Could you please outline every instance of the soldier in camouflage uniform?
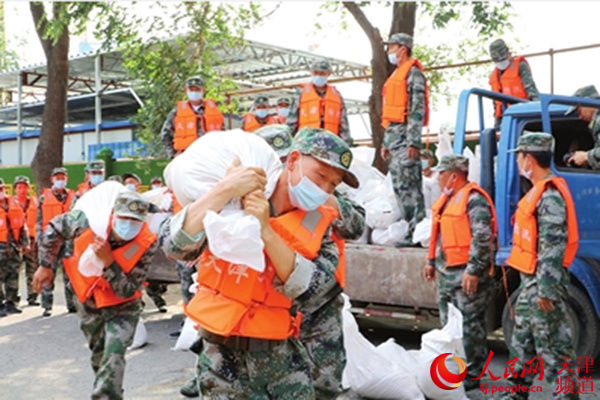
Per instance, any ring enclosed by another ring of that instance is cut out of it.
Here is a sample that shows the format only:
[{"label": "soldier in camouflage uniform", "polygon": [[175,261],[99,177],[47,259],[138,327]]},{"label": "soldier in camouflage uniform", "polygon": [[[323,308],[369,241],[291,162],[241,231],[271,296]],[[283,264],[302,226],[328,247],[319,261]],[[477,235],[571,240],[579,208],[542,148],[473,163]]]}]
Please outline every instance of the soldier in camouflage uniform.
[{"label": "soldier in camouflage uniform", "polygon": [[88,191],[94,187],[100,185],[105,179],[106,174],[105,169],[105,164],[103,160],[93,160],[88,162],[87,166],[85,168],[86,175],[90,176],[89,177],[88,181],[83,183],[79,185],[74,198],[72,205],[73,206],[80,197]]},{"label": "soldier in camouflage uniform", "polygon": [[[479,385],[474,379],[480,375],[488,354],[485,312],[495,285],[490,275],[495,246],[495,220],[493,216],[493,204],[472,186],[468,193],[465,213],[468,219],[470,232],[459,232],[459,234],[471,235],[472,239],[469,248],[465,247],[464,260],[469,260],[464,264],[449,262],[442,246],[444,228],[438,230],[443,221],[432,227],[430,246],[436,250],[429,253],[429,261],[424,270],[424,278],[432,282],[437,272],[438,280],[438,302],[441,324],[447,324],[448,303],[455,305],[463,315],[463,342],[468,365],[467,379],[463,382],[467,391]],[[434,215],[431,219],[436,220],[454,200],[460,200],[459,196],[466,195],[462,190],[469,184],[467,180],[468,170],[468,159],[461,155],[452,154],[443,157],[436,169],[439,174],[438,181],[441,188],[448,194],[440,198],[434,206]],[[436,207],[440,207],[439,211],[436,218]],[[442,233],[434,237],[436,231]]]},{"label": "soldier in camouflage uniform", "polygon": [[[340,137],[350,145],[352,145],[353,141],[351,136],[345,103],[339,91],[333,86],[327,84],[327,78],[331,75],[332,71],[329,61],[323,60],[314,63],[311,67],[311,82],[298,89],[291,105],[289,111],[286,121],[287,125],[292,129],[292,135],[295,135],[298,130],[304,127],[299,123],[300,105],[304,90],[303,88],[313,88],[319,97],[324,98],[328,90],[336,94],[341,102],[341,107],[337,132],[333,132]],[[324,116],[321,114],[321,128],[324,128]]]},{"label": "soldier in camouflage uniform", "polygon": [[[299,303],[299,308],[303,315],[300,338],[307,350],[316,394],[318,399],[326,399],[335,398],[342,390],[341,380],[346,358],[343,343],[343,332],[341,316],[341,309],[343,305],[343,300],[341,296],[342,287],[338,284],[330,296],[331,301],[326,301],[323,306],[317,309],[308,309]],[[365,225],[365,210],[346,195],[336,190],[326,203],[339,211],[340,216],[333,221],[332,228],[339,238],[354,240],[361,236]],[[284,162],[294,147],[289,127],[282,125],[272,125],[260,129],[255,132],[269,143]],[[339,293],[336,297],[335,292]]]},{"label": "soldier in camouflage uniform", "polygon": [[[134,297],[141,288],[156,249],[156,242],[152,243],[135,264],[129,273],[124,273],[123,269],[113,258],[113,250],[129,244],[139,233],[150,205],[136,193],[126,192],[118,195],[113,206],[113,222],[111,232],[106,240],[97,239],[90,245],[105,265],[102,277],[107,281],[116,295],[121,298],[134,298],[113,306],[98,307],[93,294],[84,303],[76,302],[81,328],[92,352],[91,363],[95,376],[91,399],[123,399],[123,381],[125,365],[125,351],[132,342],[136,326],[143,308],[141,297]],[[59,250],[65,241],[75,239],[87,231],[89,224],[87,217],[81,210],[74,209],[53,219],[40,239],[40,265],[34,279],[34,285],[37,290],[52,279],[52,268],[59,256]],[[117,234],[117,230],[122,235],[130,239],[126,240]]]},{"label": "soldier in camouflage uniform", "polygon": [[0,242],[0,317],[4,317],[9,313],[19,313],[23,312],[17,306],[19,301],[18,292],[18,288],[19,268],[23,261],[21,252],[30,245],[29,233],[25,223],[19,231],[19,238],[15,239],[13,229],[10,228],[13,222],[8,216],[9,205],[11,201],[11,197],[6,194],[4,181],[0,177],[0,207],[4,212],[4,220],[0,222],[2,226],[2,230],[6,230],[6,239]]},{"label": "soldier in camouflage uniform", "polygon": [[[567,208],[565,200],[554,183],[547,183],[534,211],[537,228],[537,260],[533,273],[520,273],[521,282],[515,309],[515,324],[509,347],[509,359],[517,358],[515,369],[518,378],[510,378],[511,384],[531,385],[534,377],[531,373],[520,378],[520,372],[524,364],[536,356],[543,357],[544,377],[553,388],[557,388],[557,379],[566,359],[576,361],[571,330],[569,326],[566,307],[567,291],[570,279],[568,271],[563,265],[568,236],[567,226],[571,223],[567,218]],[[535,132],[525,132],[518,140],[517,153],[517,164],[521,174],[531,180],[534,186],[520,201],[527,200],[529,195],[534,193],[536,183],[553,177],[550,167],[555,142],[550,134]],[[577,399],[579,395],[554,392],[552,398],[569,399]],[[502,399],[527,399],[527,393],[506,394]],[[517,258],[513,258],[514,248],[506,263],[519,271]],[[568,378],[577,383],[575,375],[565,368],[560,374],[563,379]],[[516,228],[513,243],[517,243],[519,234]]]},{"label": "soldier in camouflage uniform", "polygon": [[[204,348],[199,358],[198,374],[201,393],[210,398],[232,399],[249,398],[312,399],[315,395],[313,389],[306,350],[296,338],[291,337],[268,351],[251,351],[231,348],[205,340]],[[349,171],[352,155],[344,141],[328,132],[321,129],[306,128],[299,131],[284,171],[279,178],[278,187],[267,205],[263,199],[258,213],[258,203],[248,204],[261,195],[246,196],[245,208],[258,218],[267,230],[265,220],[268,213],[272,216],[293,210],[298,207],[309,207],[305,200],[292,200],[290,194],[299,184],[301,177],[299,164],[303,163],[303,175],[320,187],[326,187],[329,194],[333,191],[332,187],[343,181],[353,187],[359,186],[356,177]],[[292,269],[286,281],[279,283],[282,292],[296,303],[309,318],[308,325],[336,319],[328,313],[338,314],[336,323],[340,324],[341,315],[337,304],[341,290],[334,276],[338,263],[339,251],[329,234],[325,234],[317,257],[311,261],[296,253],[274,258],[290,260]],[[171,257],[186,260],[194,260],[199,256],[205,244],[205,236],[201,226],[197,225],[206,209],[219,209],[231,198],[264,189],[265,180],[260,172],[252,168],[232,167],[223,181],[223,187],[237,188],[237,192],[206,204],[201,200],[191,204],[162,224],[159,241],[165,253]],[[326,363],[332,367],[327,372],[334,375],[341,361],[330,359],[330,355],[317,349],[311,356],[319,363]],[[331,353],[344,354],[340,335],[332,344]],[[316,198],[311,197],[311,208],[327,201],[327,197]],[[265,241],[267,255],[273,242],[279,242],[278,238],[271,237]],[[330,344],[328,336],[323,336],[322,345]],[[325,176],[319,177],[317,171],[326,171]],[[214,196],[206,196],[202,199],[214,199]],[[292,250],[284,246],[286,253]],[[280,280],[276,275],[274,284]],[[332,386],[330,391],[338,391]]]},{"label": "soldier in camouflage uniform", "polygon": [[[600,108],[578,106],[576,107],[572,107],[566,112],[569,114],[574,111],[577,111],[579,118],[589,123],[588,127],[594,140],[594,147],[588,151],[576,151],[571,157],[568,162],[578,166],[583,166],[588,165],[595,170],[600,170]],[[600,95],[594,85],[588,85],[577,90],[574,95],[576,97],[586,97],[594,99],[600,99]]]},{"label": "soldier in camouflage uniform", "polygon": [[[419,151],[421,147],[421,131],[427,120],[428,106],[428,90],[426,78],[418,65],[412,65],[407,74],[406,81],[406,94],[399,93],[393,96],[406,96],[406,106],[404,115],[392,115],[394,111],[386,111],[385,103],[389,103],[388,97],[392,95],[392,85],[384,91],[383,102],[382,122],[385,127],[384,138],[380,154],[385,161],[389,160],[389,169],[392,179],[392,183],[401,214],[400,218],[408,222],[409,226],[408,232],[404,238],[397,238],[397,245],[402,246],[411,246],[414,228],[425,216],[424,198],[422,191],[422,175]],[[396,72],[401,70],[404,64],[413,61],[411,57],[413,42],[412,37],[403,33],[396,33],[386,42],[389,61],[398,68],[388,79],[386,86],[393,81]]]},{"label": "soldier in camouflage uniform", "polygon": [[[490,77],[490,83],[492,90],[518,97],[522,97],[531,101],[535,101],[539,100],[539,93],[532,76],[531,68],[524,57],[518,57],[518,77],[522,86],[524,93],[515,92],[515,88],[511,87],[502,87],[501,83],[502,75],[505,74],[516,61],[505,43],[502,39],[497,39],[490,44],[489,49],[490,55],[496,66]],[[500,127],[502,117],[501,112],[501,103],[496,103],[495,128],[497,131]]]}]

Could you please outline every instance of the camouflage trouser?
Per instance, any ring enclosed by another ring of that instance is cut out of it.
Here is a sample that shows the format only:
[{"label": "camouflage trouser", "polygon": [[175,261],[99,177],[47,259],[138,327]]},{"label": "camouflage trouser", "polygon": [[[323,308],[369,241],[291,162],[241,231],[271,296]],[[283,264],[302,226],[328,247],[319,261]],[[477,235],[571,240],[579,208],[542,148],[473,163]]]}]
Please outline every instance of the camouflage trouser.
[{"label": "camouflage trouser", "polygon": [[165,306],[166,302],[162,296],[167,290],[167,285],[165,284],[154,281],[149,281],[146,290],[147,295],[151,298],[157,308],[161,308]]},{"label": "camouflage trouser", "polygon": [[406,129],[406,124],[396,124],[388,126],[385,133],[386,146],[390,149],[389,171],[391,175],[393,188],[400,211],[400,218],[407,221],[409,225],[409,229],[406,238],[398,238],[398,242],[402,244],[410,243],[415,226],[425,217],[425,212],[424,197],[422,191],[422,174],[420,161],[420,157],[413,159],[407,158],[408,141],[405,133]]},{"label": "camouflage trouser", "polygon": [[192,274],[196,272],[196,267],[187,267],[186,262],[177,261],[176,266],[177,271],[180,279],[181,285],[182,296],[184,304],[188,304],[193,297],[193,293],[190,293],[189,289],[193,284]]},{"label": "camouflage trouser", "polygon": [[258,351],[234,350],[221,345],[211,343],[205,340],[202,352],[198,358],[197,372],[200,391],[203,397],[212,400],[309,400],[316,399],[310,375],[306,352],[299,340],[292,338],[266,351]]},{"label": "camouflage trouser", "polygon": [[16,304],[19,304],[18,288],[19,272],[20,265],[22,264],[22,257],[18,255],[13,255],[6,257],[0,257],[0,304],[4,303],[4,301],[10,301]]},{"label": "camouflage trouser", "polygon": [[346,356],[343,343],[342,314],[343,298],[339,295],[324,307],[309,315],[304,315],[301,327],[300,339],[307,351],[310,368],[317,399],[323,400],[328,399],[335,399],[342,391],[342,375],[346,362]]},{"label": "camouflage trouser", "polygon": [[128,346],[132,343],[135,330],[143,307],[140,298],[136,300],[120,305],[98,309],[88,303],[94,300],[89,300],[84,304],[77,302],[77,309],[80,320],[80,326],[88,342],[89,347],[92,352],[91,363],[95,376],[91,399],[107,399],[114,400],[123,398],[123,380],[125,368],[125,353]]},{"label": "camouflage trouser", "polygon": [[471,295],[467,295],[460,285],[460,278],[466,267],[454,268],[451,275],[447,275],[440,273],[436,274],[438,278],[438,303],[440,315],[440,321],[443,327],[447,322],[448,304],[451,303],[459,309],[463,316],[463,344],[468,366],[466,384],[470,384],[469,380],[479,377],[486,361],[488,356],[487,335],[485,313],[491,297],[493,286],[490,277],[479,278],[477,292]]},{"label": "camouflage trouser", "polygon": [[[54,273],[52,281],[46,286],[42,286],[41,301],[41,307],[47,310],[51,310],[53,306],[53,294],[55,287],[55,281],[59,265],[62,269],[62,259],[58,259],[56,265],[52,269]],[[68,276],[63,268],[63,275],[64,291],[65,295],[66,305],[69,310],[75,309],[75,305],[77,302],[73,291],[70,284]]]},{"label": "camouflage trouser", "polygon": [[33,276],[38,266],[38,247],[35,239],[31,238],[30,250],[23,253],[23,259],[25,267],[25,273],[27,285],[27,301],[35,301],[38,295],[33,289],[32,282],[33,284]]},{"label": "camouflage trouser", "polygon": [[[537,304],[537,285],[532,285],[521,292],[517,299],[515,310],[515,324],[509,347],[509,359],[517,359],[514,371],[518,371],[517,378],[509,377],[510,385],[531,385],[534,378],[538,379],[538,374],[526,373],[521,377],[522,366],[537,356],[543,358],[543,370],[544,378],[553,388],[557,388],[557,378],[570,379],[577,387],[577,379],[576,374],[571,373],[568,368],[564,368],[565,360],[570,360],[570,367],[575,373],[577,366],[573,367],[573,360],[576,360],[572,342],[572,333],[567,321],[566,306],[564,300],[554,301],[554,311],[547,313],[540,311]],[[553,393],[553,398],[568,399],[577,399],[579,395],[571,393]],[[502,399],[527,399],[527,393],[514,393],[505,395]],[[529,370],[526,366],[525,373]],[[535,365],[535,359],[531,365]]]}]

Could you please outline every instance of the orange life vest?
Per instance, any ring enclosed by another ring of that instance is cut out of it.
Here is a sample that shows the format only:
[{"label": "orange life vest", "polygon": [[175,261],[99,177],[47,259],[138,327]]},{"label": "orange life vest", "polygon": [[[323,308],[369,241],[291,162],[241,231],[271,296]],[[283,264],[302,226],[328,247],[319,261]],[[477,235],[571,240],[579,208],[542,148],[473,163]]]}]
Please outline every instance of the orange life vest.
[{"label": "orange life vest", "polygon": [[324,97],[319,96],[312,83],[307,83],[302,85],[302,89],[299,104],[298,129],[305,127],[320,128],[327,130],[339,136],[339,127],[342,116],[341,114],[342,108],[342,100],[336,88],[330,85],[326,85],[326,91]]},{"label": "orange life vest", "polygon": [[[382,126],[386,129],[390,122],[403,123],[407,122],[407,116],[409,112],[409,95],[407,81],[410,70],[414,66],[423,72],[424,69],[418,59],[411,58],[395,69],[395,70],[386,81],[382,89]],[[423,126],[427,126],[429,121],[429,87],[426,81],[425,92],[425,113],[423,121]]]},{"label": "orange life vest", "polygon": [[271,115],[268,115],[265,124],[260,123],[256,117],[253,113],[246,113],[243,119],[243,130],[247,132],[253,132],[260,128],[264,126],[273,124],[277,123],[275,117]]},{"label": "orange life vest", "polygon": [[69,211],[73,200],[76,194],[70,189],[66,189],[67,195],[64,203],[59,201],[56,197],[53,192],[50,188],[45,188],[42,195],[44,200],[42,206],[42,232],[46,228],[49,222],[55,217]]},{"label": "orange life vest", "polygon": [[468,199],[471,192],[476,191],[482,195],[486,200],[491,211],[492,217],[492,242],[496,236],[497,231],[496,214],[492,199],[484,190],[475,183],[472,182],[467,184],[452,196],[443,193],[432,206],[432,226],[428,257],[429,261],[435,259],[438,237],[441,231],[441,244],[446,260],[446,266],[451,267],[458,266],[462,266],[468,263],[469,257],[469,251],[472,240],[472,235],[467,212]]},{"label": "orange life vest", "polygon": [[8,204],[8,211],[5,211],[4,208],[0,207],[0,242],[7,243],[8,241],[8,228],[12,229],[12,234],[15,242],[18,242],[20,238],[20,233],[24,223],[24,214],[22,208],[13,201],[11,196],[7,196],[6,200]]},{"label": "orange life vest", "polygon": [[89,182],[84,182],[79,184],[78,184],[76,193],[78,197],[79,198],[84,194],[91,189],[89,185]]},{"label": "orange life vest", "polygon": [[[272,282],[275,276],[275,269],[268,257],[265,271],[260,273],[244,265],[233,264],[217,258],[207,249],[202,254],[197,277],[199,287],[194,297],[185,308],[185,313],[207,331],[223,336],[237,336],[276,340],[282,340],[299,334],[301,314],[291,315],[292,300],[286,297],[275,289]],[[304,256],[313,259],[317,256],[323,238],[331,222],[338,212],[328,207],[320,207],[318,211],[307,213],[301,210],[295,210],[270,220],[270,224],[286,244]]]},{"label": "orange life vest", "polygon": [[178,213],[178,212],[182,210],[183,207],[181,205],[177,200],[174,194],[175,193],[171,193],[172,199],[172,213],[173,215]]},{"label": "orange life vest", "polygon": [[[73,256],[63,260],[64,267],[78,300],[83,303],[89,298],[93,296],[96,307],[99,308],[108,307],[128,302],[141,297],[141,292],[137,290],[133,296],[125,298],[117,296],[112,289],[109,282],[101,276],[86,277],[79,272],[78,266],[80,257],[88,247],[94,240],[96,234],[89,228],[74,240]],[[145,222],[140,232],[135,238],[123,246],[112,250],[112,256],[117,263],[126,274],[130,272],[142,256],[152,245],[158,237],[150,231]]]},{"label": "orange life vest", "polygon": [[562,264],[567,269],[575,258],[578,246],[578,234],[577,221],[574,203],[569,189],[564,179],[559,177],[553,177],[536,183],[524,197],[519,201],[515,215],[515,222],[513,236],[513,246],[506,263],[521,272],[528,274],[535,274],[538,258],[537,254],[538,238],[538,229],[536,217],[536,211],[539,200],[546,189],[550,184],[557,188],[566,204],[567,242]]},{"label": "orange life vest", "polygon": [[15,239],[18,240],[20,234],[20,230],[26,223],[29,233],[29,237],[36,238],[37,207],[37,199],[34,197],[30,197],[28,205],[26,210],[23,210],[22,206],[20,202],[16,196],[12,196],[12,200],[15,207],[21,212],[15,211],[15,218],[12,226],[16,231]]},{"label": "orange life vest", "polygon": [[198,121],[200,121],[203,132],[208,132],[223,129],[224,118],[213,100],[209,99],[205,99],[203,103],[204,105],[204,111],[203,115],[196,114],[188,101],[181,101],[177,102],[177,110],[174,119],[175,131],[173,141],[173,148],[176,150],[184,150],[198,138]]},{"label": "orange life vest", "polygon": [[[527,63],[526,59],[522,56],[513,57],[513,61],[503,73],[497,68],[494,69],[489,78],[489,82],[493,91],[524,99],[529,99],[519,73],[520,63],[523,62]],[[502,115],[502,103],[498,101],[495,101],[495,116],[499,119]]]}]

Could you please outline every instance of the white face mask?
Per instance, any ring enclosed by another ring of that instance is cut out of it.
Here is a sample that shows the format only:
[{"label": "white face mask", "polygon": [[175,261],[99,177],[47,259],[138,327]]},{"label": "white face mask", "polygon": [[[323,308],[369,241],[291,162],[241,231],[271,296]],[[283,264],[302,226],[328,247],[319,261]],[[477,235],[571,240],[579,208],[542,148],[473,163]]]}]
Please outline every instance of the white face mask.
[{"label": "white face mask", "polygon": [[289,113],[289,108],[285,107],[281,107],[277,109],[279,115],[283,117],[287,117]]},{"label": "white face mask", "polygon": [[510,61],[507,59],[496,63],[496,66],[498,69],[503,71],[504,70],[510,65]]},{"label": "white face mask", "polygon": [[159,184],[154,184],[156,185],[152,185],[152,190],[160,189],[162,186]]},{"label": "white face mask", "polygon": [[198,101],[203,99],[203,93],[200,91],[187,91],[187,96],[190,101]]}]

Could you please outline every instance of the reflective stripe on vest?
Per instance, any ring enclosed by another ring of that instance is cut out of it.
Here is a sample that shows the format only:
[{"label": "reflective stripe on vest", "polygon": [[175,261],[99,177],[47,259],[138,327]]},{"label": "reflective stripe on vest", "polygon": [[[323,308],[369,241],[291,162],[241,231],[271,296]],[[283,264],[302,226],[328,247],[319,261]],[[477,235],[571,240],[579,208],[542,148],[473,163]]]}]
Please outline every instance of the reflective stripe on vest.
[{"label": "reflective stripe on vest", "polygon": [[175,129],[173,141],[173,146],[175,150],[184,150],[198,138],[198,121],[200,120],[202,131],[206,133],[211,131],[220,130],[223,126],[224,118],[213,100],[209,99],[205,99],[203,103],[204,105],[204,111],[203,115],[196,114],[188,101],[179,101],[177,104],[177,110],[174,119],[174,123]]},{"label": "reflective stripe on vest", "polygon": [[243,119],[243,130],[247,132],[253,132],[262,127],[268,125],[277,123],[273,115],[268,115],[265,124],[261,124],[253,113],[247,113]]},{"label": "reflective stripe on vest", "polygon": [[[80,257],[83,253],[94,240],[95,236],[94,232],[89,228],[74,240],[74,244],[73,255],[63,261],[64,267],[78,300],[83,304],[89,297],[93,296],[96,307],[100,308],[112,306],[128,302],[141,297],[141,293],[138,289],[133,296],[125,298],[117,296],[112,289],[109,282],[101,276],[93,277],[87,277],[81,274],[78,267]],[[140,232],[134,239],[123,246],[112,251],[112,255],[115,261],[120,266],[124,273],[129,273],[143,255],[152,245],[157,238],[148,228],[146,223],[144,223]]]},{"label": "reflective stripe on vest", "polygon": [[69,211],[75,194],[72,190],[66,188],[67,195],[64,202],[60,202],[56,197],[53,191],[46,187],[43,191],[43,196],[44,200],[41,208],[42,216],[42,231],[44,231],[50,221],[55,217]]},{"label": "reflective stripe on vest", "polygon": [[[382,126],[386,129],[390,122],[401,123],[407,122],[408,109],[410,101],[409,97],[407,81],[410,70],[414,66],[423,72],[424,70],[421,64],[417,59],[411,58],[395,69],[395,70],[386,81],[382,89]],[[427,126],[429,121],[429,87],[426,81],[425,92],[425,114],[423,117],[423,126]]]},{"label": "reflective stripe on vest", "polygon": [[0,242],[7,243],[8,241],[8,233],[9,225],[12,230],[12,235],[15,242],[18,242],[20,238],[20,233],[24,223],[24,214],[22,208],[14,203],[11,196],[7,196],[6,200],[8,204],[8,212],[4,210],[4,208],[0,207]]},{"label": "reflective stripe on vest", "polygon": [[[528,99],[528,96],[521,79],[519,71],[521,62],[527,63],[526,59],[521,56],[513,57],[513,61],[503,73],[496,67],[489,77],[489,82],[493,91],[520,98],[524,99]],[[502,117],[502,102],[495,101],[495,116],[498,118]],[[507,106],[511,106],[508,103]]]},{"label": "reflective stripe on vest", "polygon": [[482,195],[486,200],[491,211],[492,219],[492,238],[489,246],[492,246],[497,233],[496,215],[492,200],[488,194],[480,187],[475,183],[469,183],[452,196],[442,194],[432,207],[432,232],[430,237],[428,259],[432,260],[436,258],[436,249],[439,236],[441,232],[441,240],[442,250],[446,259],[446,266],[450,267],[467,265],[469,258],[469,251],[472,240],[472,234],[467,212],[468,200],[469,196],[472,191],[476,191]]},{"label": "reflective stripe on vest", "polygon": [[330,85],[326,85],[326,91],[324,97],[319,96],[312,83],[307,83],[302,85],[302,89],[299,102],[298,129],[306,127],[321,128],[329,131],[339,136],[339,127],[341,119],[342,101],[337,89]]},{"label": "reflective stripe on vest", "polygon": [[515,217],[513,236],[513,246],[506,263],[521,272],[528,274],[534,274],[537,266],[538,229],[536,217],[536,211],[538,203],[549,184],[554,185],[565,201],[567,226],[567,241],[562,264],[565,268],[569,268],[575,257],[578,246],[578,236],[577,221],[574,203],[569,189],[564,179],[559,177],[553,177],[536,183],[524,197],[519,201]]}]

